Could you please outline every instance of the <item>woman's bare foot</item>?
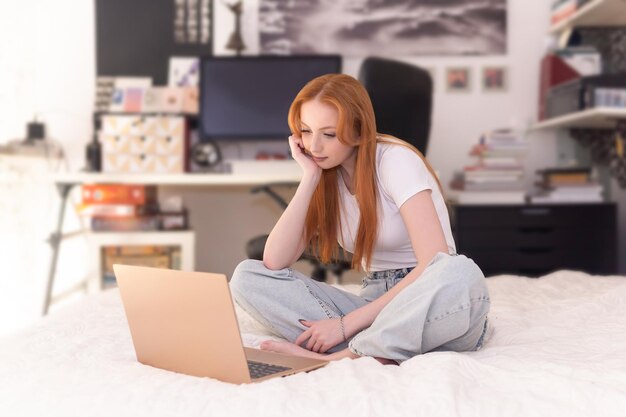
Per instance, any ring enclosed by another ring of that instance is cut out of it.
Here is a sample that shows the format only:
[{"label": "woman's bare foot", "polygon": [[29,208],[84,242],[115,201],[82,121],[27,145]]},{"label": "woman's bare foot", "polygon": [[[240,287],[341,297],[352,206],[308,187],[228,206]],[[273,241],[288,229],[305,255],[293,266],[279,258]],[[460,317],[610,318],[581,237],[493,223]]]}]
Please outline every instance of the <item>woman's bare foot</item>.
[{"label": "woman's bare foot", "polygon": [[316,359],[325,359],[325,355],[310,351],[304,348],[293,343],[281,341],[266,340],[261,343],[260,346],[261,349],[275,352]]},{"label": "woman's bare foot", "polygon": [[373,359],[375,359],[384,365],[399,365],[398,362],[395,361],[390,359],[376,357]]}]

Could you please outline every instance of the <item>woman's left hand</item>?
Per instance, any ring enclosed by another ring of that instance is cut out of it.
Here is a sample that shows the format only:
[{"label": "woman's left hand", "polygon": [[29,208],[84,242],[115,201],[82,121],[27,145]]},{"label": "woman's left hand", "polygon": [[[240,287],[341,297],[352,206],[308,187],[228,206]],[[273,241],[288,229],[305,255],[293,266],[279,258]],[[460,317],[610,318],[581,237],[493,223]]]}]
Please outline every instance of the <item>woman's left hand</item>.
[{"label": "woman's left hand", "polygon": [[295,344],[301,346],[307,339],[306,349],[319,353],[323,353],[344,341],[340,320],[339,318],[314,321],[300,320],[301,323],[308,328],[295,340]]}]

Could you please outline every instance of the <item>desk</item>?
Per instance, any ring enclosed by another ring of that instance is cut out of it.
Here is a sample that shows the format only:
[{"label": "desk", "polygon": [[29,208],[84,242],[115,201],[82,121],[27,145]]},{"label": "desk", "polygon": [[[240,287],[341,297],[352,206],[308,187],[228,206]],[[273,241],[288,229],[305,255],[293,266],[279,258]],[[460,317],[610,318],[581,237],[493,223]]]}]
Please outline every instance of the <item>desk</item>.
[{"label": "desk", "polygon": [[[51,299],[60,247],[62,241],[64,237],[62,232],[67,201],[71,190],[76,186],[84,184],[137,184],[162,186],[227,187],[237,186],[248,187],[274,185],[290,185],[297,184],[301,178],[301,170],[295,161],[258,161],[253,162],[246,162],[246,172],[220,173],[155,174],[119,174],[97,173],[66,173],[54,175],[52,179],[61,195],[60,209],[55,230],[50,235],[49,242],[52,248],[52,253],[43,308],[43,315],[47,314],[51,303]],[[257,173],[251,173],[253,168],[258,165]]]}]

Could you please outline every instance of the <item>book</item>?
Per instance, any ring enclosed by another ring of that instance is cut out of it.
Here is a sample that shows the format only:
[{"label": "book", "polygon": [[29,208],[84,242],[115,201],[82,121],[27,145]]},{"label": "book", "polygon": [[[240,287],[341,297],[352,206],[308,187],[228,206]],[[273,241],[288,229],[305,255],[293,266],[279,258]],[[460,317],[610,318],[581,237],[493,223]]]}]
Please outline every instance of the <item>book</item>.
[{"label": "book", "polygon": [[479,166],[470,166],[464,168],[464,173],[466,178],[479,177],[486,177],[523,176],[524,172],[522,169],[506,169],[486,168]]},{"label": "book", "polygon": [[525,192],[521,189],[516,191],[461,191],[456,194],[456,199],[459,204],[524,204],[526,200]]},{"label": "book", "polygon": [[512,169],[523,170],[523,166],[519,157],[511,157],[513,156],[506,157],[502,156],[500,157],[487,157],[481,156],[480,159],[479,166],[490,169]]},{"label": "book", "polygon": [[150,231],[161,230],[161,222],[159,216],[153,216],[131,217],[109,217],[95,216],[91,218],[91,228],[95,231]]},{"label": "book", "polygon": [[477,183],[467,182],[457,189],[468,191],[519,191],[524,190],[524,182],[520,180],[520,181],[511,182],[495,183]]},{"label": "book", "polygon": [[546,189],[548,189],[551,191],[557,191],[565,193],[595,193],[602,192],[604,188],[602,185],[594,181],[583,184],[564,184],[556,186],[552,185]]},{"label": "book", "polygon": [[484,133],[479,140],[479,144],[492,145],[500,145],[517,144],[527,146],[527,142],[520,133],[513,130],[507,129],[500,129]]},{"label": "book", "polygon": [[594,203],[603,202],[603,199],[601,195],[595,196],[574,195],[570,196],[561,195],[545,194],[540,194],[536,195],[530,196],[529,201],[534,204],[557,203]]},{"label": "book", "polygon": [[566,0],[556,4],[552,9],[551,16],[551,24],[553,25],[571,16],[577,12],[580,6],[583,2],[583,0]]},{"label": "book", "polygon": [[470,156],[489,157],[518,157],[525,156],[528,150],[527,146],[520,146],[516,145],[510,146],[497,146],[481,144],[477,144],[472,147],[470,151]]},{"label": "book", "polygon": [[77,206],[77,211],[80,216],[97,217],[135,217],[147,214],[152,214],[158,212],[158,206],[154,205],[115,204],[90,204],[88,205],[82,204]]},{"label": "book", "polygon": [[157,186],[135,185],[111,184],[83,184],[81,188],[82,203],[86,205],[97,204],[124,204],[139,205],[156,202],[157,198]]},{"label": "book", "polygon": [[549,168],[541,170],[537,170],[536,173],[540,175],[544,184],[548,185],[560,183],[587,183],[590,181],[591,171],[591,167],[568,167],[566,168]]}]

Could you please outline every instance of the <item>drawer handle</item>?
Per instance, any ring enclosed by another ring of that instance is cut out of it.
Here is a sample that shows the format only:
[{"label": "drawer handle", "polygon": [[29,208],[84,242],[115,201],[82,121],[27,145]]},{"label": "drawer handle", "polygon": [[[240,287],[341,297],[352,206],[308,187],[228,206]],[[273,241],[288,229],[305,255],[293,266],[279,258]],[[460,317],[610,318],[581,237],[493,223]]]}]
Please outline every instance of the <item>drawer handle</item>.
[{"label": "drawer handle", "polygon": [[520,233],[531,234],[546,234],[550,233],[554,230],[553,229],[548,227],[523,227],[519,228]]},{"label": "drawer handle", "polygon": [[552,212],[549,208],[525,208],[520,210],[522,215],[533,216],[543,216],[548,215]]},{"label": "drawer handle", "polygon": [[519,252],[525,254],[543,254],[552,252],[555,249],[551,248],[547,248],[543,247],[545,248],[519,248]]}]

